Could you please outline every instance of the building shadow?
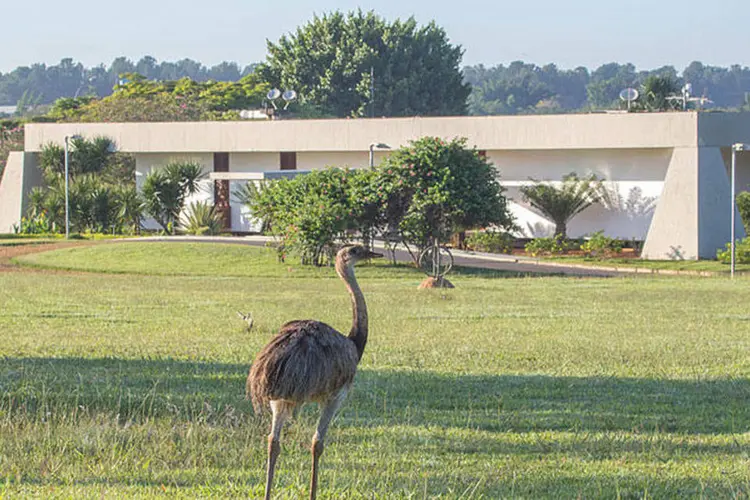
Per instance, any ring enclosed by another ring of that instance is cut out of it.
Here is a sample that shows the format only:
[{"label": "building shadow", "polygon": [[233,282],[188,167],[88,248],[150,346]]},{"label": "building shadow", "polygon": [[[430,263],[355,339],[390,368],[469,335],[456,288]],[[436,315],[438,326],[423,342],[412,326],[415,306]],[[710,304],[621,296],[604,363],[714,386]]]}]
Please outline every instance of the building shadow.
[{"label": "building shadow", "polygon": [[[450,375],[419,371],[386,371],[363,368],[358,375],[352,392],[339,417],[339,425],[369,427],[407,424],[451,428],[467,428],[498,432],[565,431],[588,431],[670,432],[686,434],[722,434],[750,432],[750,379],[677,380],[607,377],[562,377],[539,375]],[[81,358],[4,358],[0,364],[0,413],[32,420],[93,416],[117,418],[121,423],[141,421],[156,417],[170,418],[180,421],[202,421],[217,425],[236,426],[257,419],[243,394],[249,365],[157,359]],[[306,411],[313,418],[314,408]]]}]

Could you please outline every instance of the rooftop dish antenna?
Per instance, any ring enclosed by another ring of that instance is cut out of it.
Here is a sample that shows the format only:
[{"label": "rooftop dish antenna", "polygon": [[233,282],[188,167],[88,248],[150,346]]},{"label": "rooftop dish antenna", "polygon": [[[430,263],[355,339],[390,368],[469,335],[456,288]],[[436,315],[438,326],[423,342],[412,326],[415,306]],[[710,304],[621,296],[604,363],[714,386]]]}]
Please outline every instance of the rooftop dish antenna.
[{"label": "rooftop dish antenna", "polygon": [[698,103],[699,110],[700,108],[701,110],[704,104],[712,104],[713,102],[705,96],[705,92],[701,97],[691,97],[693,87],[691,83],[686,83],[681,89],[679,95],[673,95],[666,97],[667,100],[681,104],[683,110],[687,110],[689,102],[694,102]]},{"label": "rooftop dish antenna", "polygon": [[269,90],[266,97],[271,101],[273,101],[277,99],[282,95],[280,90],[279,90],[275,88],[270,90]]},{"label": "rooftop dish antenna", "polygon": [[286,102],[284,109],[288,109],[287,108],[291,102],[297,98],[297,94],[295,90],[289,90],[283,91],[282,97]]},{"label": "rooftop dish antenna", "polygon": [[637,89],[631,88],[624,88],[619,94],[620,99],[627,102],[628,111],[630,111],[631,103],[637,100],[640,94]]}]

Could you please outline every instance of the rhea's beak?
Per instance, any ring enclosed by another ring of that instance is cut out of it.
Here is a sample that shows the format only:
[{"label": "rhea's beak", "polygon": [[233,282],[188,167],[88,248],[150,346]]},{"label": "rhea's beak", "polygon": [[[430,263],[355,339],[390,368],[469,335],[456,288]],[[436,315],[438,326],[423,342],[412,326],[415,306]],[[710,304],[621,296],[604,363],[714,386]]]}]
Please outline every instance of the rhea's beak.
[{"label": "rhea's beak", "polygon": [[382,258],[383,256],[383,254],[377,253],[376,252],[368,251],[367,254],[366,258]]}]

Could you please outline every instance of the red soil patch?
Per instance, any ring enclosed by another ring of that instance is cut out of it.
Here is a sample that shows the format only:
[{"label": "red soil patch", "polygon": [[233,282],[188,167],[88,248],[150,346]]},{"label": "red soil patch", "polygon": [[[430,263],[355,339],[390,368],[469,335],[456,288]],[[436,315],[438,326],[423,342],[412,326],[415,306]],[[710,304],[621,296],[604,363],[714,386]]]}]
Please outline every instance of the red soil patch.
[{"label": "red soil patch", "polygon": [[34,268],[23,267],[11,262],[12,259],[19,256],[77,246],[86,246],[92,244],[92,242],[84,242],[78,241],[74,242],[68,241],[57,243],[24,244],[18,245],[4,245],[0,246],[0,272],[33,272],[53,274],[54,273],[69,272],[58,270],[49,270]]}]

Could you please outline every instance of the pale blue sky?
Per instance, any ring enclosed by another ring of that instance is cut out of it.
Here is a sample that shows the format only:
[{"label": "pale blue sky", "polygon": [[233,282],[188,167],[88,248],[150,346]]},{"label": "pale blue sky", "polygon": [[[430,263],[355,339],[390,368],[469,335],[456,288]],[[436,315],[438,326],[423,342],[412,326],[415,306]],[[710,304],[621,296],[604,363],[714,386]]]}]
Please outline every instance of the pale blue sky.
[{"label": "pale blue sky", "polygon": [[671,63],[681,70],[694,59],[713,65],[750,64],[750,31],[747,27],[748,0],[681,1],[667,0],[567,0],[510,1],[506,0],[428,0],[365,2],[338,0],[285,0],[258,2],[251,0],[209,0],[190,4],[188,0],[131,0],[120,2],[85,0],[0,0],[0,22],[3,44],[0,54],[0,71],[6,72],[18,66],[39,62],[54,64],[64,57],[72,57],[88,66],[111,62],[114,57],[123,55],[135,60],[147,54],[161,61],[188,57],[210,65],[226,60],[238,62],[241,66],[264,59],[267,39],[275,40],[311,18],[313,14],[334,10],[371,9],[390,19],[413,15],[421,24],[433,20],[445,28],[452,41],[462,45],[465,51],[463,64],[483,63],[488,66],[520,59],[539,64],[554,62],[564,69],[582,65],[592,68],[607,62],[631,62],[643,70]]}]

